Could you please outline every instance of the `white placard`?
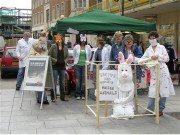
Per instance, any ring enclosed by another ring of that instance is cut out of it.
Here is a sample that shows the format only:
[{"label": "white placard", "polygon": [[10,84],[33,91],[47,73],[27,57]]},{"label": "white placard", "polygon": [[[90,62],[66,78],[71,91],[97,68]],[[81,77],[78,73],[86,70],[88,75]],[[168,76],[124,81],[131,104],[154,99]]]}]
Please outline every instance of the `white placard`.
[{"label": "white placard", "polygon": [[67,31],[69,33],[75,34],[79,34],[79,31],[76,30],[71,28],[68,28]]},{"label": "white placard", "polygon": [[117,70],[100,70],[99,73],[99,81],[100,97],[100,101],[115,101],[113,100],[118,98],[117,86],[118,76],[117,77],[118,73]]},{"label": "white placard", "polygon": [[147,71],[144,69],[142,69],[142,72],[141,81],[142,82],[138,83],[137,89],[142,89],[140,88],[144,89],[147,88]]},{"label": "white placard", "polygon": [[25,71],[24,79],[23,84],[21,90],[36,91],[44,91],[45,87],[46,81],[47,72],[49,63],[49,56],[45,56],[41,57],[35,56],[37,57],[29,57],[28,62],[28,64]]}]

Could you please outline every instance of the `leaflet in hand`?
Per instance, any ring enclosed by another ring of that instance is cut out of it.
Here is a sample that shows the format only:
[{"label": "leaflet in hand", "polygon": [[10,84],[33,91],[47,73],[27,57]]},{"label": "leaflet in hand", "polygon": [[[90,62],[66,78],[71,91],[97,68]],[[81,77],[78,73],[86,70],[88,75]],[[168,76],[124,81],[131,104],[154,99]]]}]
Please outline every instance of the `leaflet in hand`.
[{"label": "leaflet in hand", "polygon": [[156,65],[157,63],[158,65],[158,60],[151,60],[151,58],[147,58],[145,59],[141,59],[137,62],[140,64],[145,64],[147,68],[150,68]]}]

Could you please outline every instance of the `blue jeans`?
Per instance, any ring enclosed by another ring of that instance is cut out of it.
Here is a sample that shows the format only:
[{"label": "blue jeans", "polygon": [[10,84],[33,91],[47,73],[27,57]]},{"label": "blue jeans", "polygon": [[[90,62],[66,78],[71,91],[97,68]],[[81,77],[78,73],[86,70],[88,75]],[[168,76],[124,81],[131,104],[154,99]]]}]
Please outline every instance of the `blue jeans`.
[{"label": "blue jeans", "polygon": [[77,65],[76,64],[74,68],[75,68],[76,83],[76,97],[85,97],[85,66]]},{"label": "blue jeans", "polygon": [[[59,75],[59,82],[60,88],[59,86],[60,96],[61,100],[64,100],[65,99],[65,95],[64,90],[65,90],[64,86],[65,80],[65,70],[53,70],[53,74],[55,87],[55,95],[57,95],[57,91],[56,86],[58,77]],[[54,95],[54,91],[52,89],[51,92],[51,100],[54,100],[55,99]]]},{"label": "blue jeans", "polygon": [[25,68],[26,67],[21,67],[23,68],[19,68],[17,78],[16,89],[20,89],[21,86],[24,78]]},{"label": "blue jeans", "polygon": [[[166,97],[160,97],[159,100],[159,112],[163,112],[164,108],[165,110]],[[149,98],[148,101],[148,105],[147,109],[152,110],[150,111],[154,111],[155,107],[155,98]]]}]

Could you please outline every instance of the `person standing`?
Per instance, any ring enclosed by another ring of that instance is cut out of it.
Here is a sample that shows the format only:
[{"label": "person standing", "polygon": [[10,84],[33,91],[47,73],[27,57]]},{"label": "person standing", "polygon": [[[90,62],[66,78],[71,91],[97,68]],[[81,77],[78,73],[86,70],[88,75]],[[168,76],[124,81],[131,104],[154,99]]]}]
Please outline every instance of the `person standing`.
[{"label": "person standing", "polygon": [[4,51],[5,47],[5,41],[3,36],[0,32],[0,57],[1,57]]},{"label": "person standing", "polygon": [[[112,46],[110,56],[110,61],[113,61],[114,64],[118,64],[119,63],[118,56],[120,51],[122,51],[122,40],[123,36],[121,32],[122,31],[117,31],[116,33],[115,31],[114,37],[116,41],[116,43]],[[113,66],[110,67],[115,68]]]},{"label": "person standing", "polygon": [[83,101],[85,98],[85,65],[86,61],[88,62],[90,60],[91,56],[91,47],[88,45],[86,45],[86,34],[81,34],[80,37],[80,45],[78,44],[74,47],[73,52],[74,64],[76,80],[76,99],[79,100],[80,100],[80,97]]},{"label": "person standing", "polygon": [[[60,97],[61,101],[69,101],[65,99],[65,92],[64,94],[65,86],[64,87],[65,79],[65,74],[66,70],[65,66],[67,62],[68,58],[68,51],[67,47],[66,47],[61,35],[59,34],[57,35],[56,36],[56,44],[54,44],[50,47],[48,55],[51,57],[52,63],[53,73],[55,85],[56,83],[59,75],[59,82],[60,88],[59,86],[60,90],[59,88],[60,93]],[[55,102],[54,92],[52,89],[51,91],[51,98],[52,102]],[[55,86],[55,94],[56,96],[57,91]]]},{"label": "person standing", "polygon": [[[136,57],[139,58],[141,58],[143,54],[142,53],[141,47],[140,49],[137,44],[133,44],[133,36],[131,34],[127,34],[126,36],[125,34],[124,40],[124,44],[122,46],[122,52],[124,56],[125,59],[128,59],[128,57],[131,53],[132,54]],[[139,84],[141,82],[142,74],[142,69],[140,65],[136,65],[136,77]],[[138,89],[138,93],[142,91],[141,89]],[[134,69],[134,65],[132,65],[133,70]]]},{"label": "person standing", "polygon": [[[163,114],[163,110],[165,109],[166,99],[171,95],[175,95],[175,93],[173,85],[168,68],[166,64],[169,60],[169,57],[167,52],[164,46],[159,44],[157,41],[158,35],[159,34],[155,31],[153,31],[149,33],[149,37],[148,35],[150,45],[145,52],[141,59],[150,58],[152,59],[150,60],[154,60],[158,61],[160,67],[160,71],[159,76],[160,76],[159,81],[160,79],[159,86],[159,97],[160,95],[159,102],[159,116],[162,116]],[[156,68],[154,67],[153,66],[150,70],[151,75],[149,91],[148,96],[149,96],[148,105],[147,109],[154,111],[155,107],[155,101],[157,80],[156,75]]]},{"label": "person standing", "polygon": [[[47,42],[45,37],[40,37],[39,40],[32,45],[32,48],[29,54],[29,56],[47,56],[48,54],[47,46]],[[42,92],[38,91],[37,94],[37,103],[41,104],[39,103],[41,103]],[[48,100],[47,99],[46,93],[44,91],[43,104],[49,104]]]},{"label": "person standing", "polygon": [[18,41],[16,48],[16,53],[19,60],[19,68],[17,78],[16,86],[16,90],[20,90],[22,84],[23,78],[24,80],[24,75],[25,69],[27,62],[30,50],[31,50],[32,45],[36,40],[32,38],[30,38],[31,36],[29,32],[25,32],[23,35],[23,38]]},{"label": "person standing", "polygon": [[[105,46],[105,43],[103,38],[99,37],[97,39],[97,50],[96,48],[95,52],[93,56],[92,62],[94,62],[98,64],[99,63],[103,64],[100,66],[100,69],[105,70],[107,70],[109,66],[108,63],[109,65],[109,51],[107,46]],[[91,64],[91,72],[93,67]],[[102,61],[103,62],[98,62],[98,61]]]}]

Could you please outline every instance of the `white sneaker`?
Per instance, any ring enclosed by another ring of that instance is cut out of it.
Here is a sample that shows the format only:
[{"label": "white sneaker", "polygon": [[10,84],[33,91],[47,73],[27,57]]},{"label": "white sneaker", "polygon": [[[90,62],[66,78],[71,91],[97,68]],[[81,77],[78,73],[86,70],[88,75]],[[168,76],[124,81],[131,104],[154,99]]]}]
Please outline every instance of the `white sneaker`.
[{"label": "white sneaker", "polygon": [[82,100],[85,100],[85,97],[82,97]]},{"label": "white sneaker", "polygon": [[80,100],[80,97],[75,98],[78,100]]}]

